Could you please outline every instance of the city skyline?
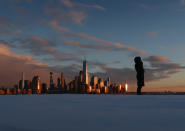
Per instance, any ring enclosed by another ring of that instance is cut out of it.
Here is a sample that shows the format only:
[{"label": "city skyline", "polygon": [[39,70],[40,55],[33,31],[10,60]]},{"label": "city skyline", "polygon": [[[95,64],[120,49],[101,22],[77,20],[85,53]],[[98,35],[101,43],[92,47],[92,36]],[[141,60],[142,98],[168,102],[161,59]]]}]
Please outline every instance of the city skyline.
[{"label": "city skyline", "polygon": [[40,76],[36,75],[37,76],[34,76],[32,80],[25,80],[24,73],[23,71],[22,74],[21,78],[18,82],[14,84],[13,88],[6,88],[4,87],[0,88],[0,95],[9,95],[28,94],[62,94],[66,93],[79,94],[123,94],[128,93],[128,85],[126,81],[121,83],[122,84],[116,83],[111,83],[110,77],[109,77],[104,80],[100,77],[93,75],[90,80],[90,76],[88,73],[88,67],[86,59],[83,62],[82,70],[80,70],[78,75],[75,76],[72,80],[68,82],[66,81],[64,73],[62,72],[60,77],[57,78],[57,83],[54,82],[53,72],[50,72],[49,75],[50,80],[48,85],[48,82],[42,82]]},{"label": "city skyline", "polygon": [[[0,86],[11,87],[19,80],[22,72],[24,72],[22,78],[31,80],[35,76],[40,76],[41,81],[49,83],[50,80],[49,73],[54,71],[54,83],[57,83],[57,77],[61,78],[61,72],[64,72],[65,77],[68,82],[74,79],[78,74],[81,69],[81,64],[85,56],[88,62],[88,72],[84,80],[89,83],[93,74],[105,79],[110,76],[112,82],[120,83],[127,81],[131,91],[136,91],[136,74],[134,68],[134,56],[141,56],[143,60],[145,71],[146,84],[142,91],[185,91],[185,57],[184,53],[185,49],[185,42],[183,26],[185,21],[184,16],[185,7],[184,0],[153,1],[149,0],[140,1],[134,0],[120,0],[116,2],[112,1],[98,0],[89,1],[79,0],[48,0],[44,1],[38,0],[2,0],[0,4],[1,9],[0,16],[0,59],[1,63],[0,68]],[[88,73],[91,77],[88,77]]]}]

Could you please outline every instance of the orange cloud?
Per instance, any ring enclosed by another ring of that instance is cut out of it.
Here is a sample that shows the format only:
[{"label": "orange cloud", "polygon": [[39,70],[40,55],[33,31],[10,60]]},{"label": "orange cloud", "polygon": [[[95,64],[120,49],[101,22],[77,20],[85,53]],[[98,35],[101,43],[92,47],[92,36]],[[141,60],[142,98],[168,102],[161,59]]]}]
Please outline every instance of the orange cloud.
[{"label": "orange cloud", "polygon": [[46,65],[39,62],[34,58],[32,56],[28,55],[20,55],[13,52],[7,47],[9,46],[7,46],[2,43],[0,43],[0,55],[13,58],[13,59],[17,59],[23,61],[24,61],[25,64],[29,64],[39,66],[46,66]]}]

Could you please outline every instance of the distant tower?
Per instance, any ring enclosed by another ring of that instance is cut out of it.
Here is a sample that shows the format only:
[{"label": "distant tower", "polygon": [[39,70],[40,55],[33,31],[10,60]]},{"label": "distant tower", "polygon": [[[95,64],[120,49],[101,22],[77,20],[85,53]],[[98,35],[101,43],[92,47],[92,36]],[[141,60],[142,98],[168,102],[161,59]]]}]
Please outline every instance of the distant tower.
[{"label": "distant tower", "polygon": [[61,76],[61,88],[64,88],[65,86],[65,82],[64,73],[62,71]]},{"label": "distant tower", "polygon": [[23,91],[24,87],[24,72],[22,72],[22,86],[21,88]]},{"label": "distant tower", "polygon": [[54,84],[53,79],[53,72],[50,72],[50,88],[52,88]]},{"label": "distant tower", "polygon": [[89,76],[88,78],[87,64],[87,61],[85,59],[83,62],[83,83],[85,84],[89,84],[88,80]]}]

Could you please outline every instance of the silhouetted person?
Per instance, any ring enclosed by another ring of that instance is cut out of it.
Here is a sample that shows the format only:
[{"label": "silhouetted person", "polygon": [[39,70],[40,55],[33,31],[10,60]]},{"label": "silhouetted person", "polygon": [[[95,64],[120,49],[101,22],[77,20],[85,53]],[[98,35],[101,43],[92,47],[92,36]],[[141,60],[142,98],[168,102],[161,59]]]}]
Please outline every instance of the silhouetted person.
[{"label": "silhouetted person", "polygon": [[144,72],[143,63],[141,59],[141,57],[135,57],[134,62],[135,60],[135,69],[137,73],[136,77],[137,79],[137,86],[138,86],[137,90],[137,94],[140,95],[141,95],[141,89],[143,85],[144,87]]}]

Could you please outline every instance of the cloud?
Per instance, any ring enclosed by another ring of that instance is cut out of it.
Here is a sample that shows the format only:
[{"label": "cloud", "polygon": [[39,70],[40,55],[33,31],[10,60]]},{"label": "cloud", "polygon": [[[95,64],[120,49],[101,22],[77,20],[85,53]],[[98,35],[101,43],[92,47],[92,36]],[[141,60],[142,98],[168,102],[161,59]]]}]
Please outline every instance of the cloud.
[{"label": "cloud", "polygon": [[83,11],[79,11],[74,9],[67,11],[63,9],[59,8],[47,8],[49,7],[45,8],[45,12],[47,16],[48,16],[52,19],[54,20],[52,21],[59,21],[64,23],[72,21],[73,22],[79,25],[82,25],[83,21],[87,18],[87,14]]},{"label": "cloud", "polygon": [[106,51],[111,50],[113,49],[111,47],[98,44],[86,44],[74,41],[70,40],[65,40],[64,43],[66,45],[76,47],[89,49],[102,50],[108,50]]},{"label": "cloud", "polygon": [[62,4],[63,3],[65,6],[69,7],[73,7],[74,5],[74,3],[69,0],[60,0]]},{"label": "cloud", "polygon": [[80,7],[84,7],[97,9],[102,11],[106,11],[106,9],[105,8],[101,6],[96,4],[92,5],[85,4],[77,2],[73,2],[70,0],[60,0],[61,2],[61,3],[70,8],[74,8],[75,6]]},{"label": "cloud", "polygon": [[25,64],[35,65],[40,66],[45,66],[45,65],[41,63],[36,61],[37,60],[28,55],[21,55],[14,53],[11,51],[10,50],[4,43],[0,43],[0,55],[6,56],[9,57],[16,59],[17,59],[21,60],[25,62]]},{"label": "cloud", "polygon": [[101,44],[105,46],[112,46],[118,50],[122,51],[126,51],[131,52],[132,55],[137,55],[135,54],[144,55],[146,54],[146,52],[142,50],[138,50],[135,48],[131,46],[126,46],[122,44],[116,42],[112,42],[104,40],[99,39],[93,36],[83,33],[76,33],[65,27],[58,25],[60,24],[56,21],[53,21],[49,23],[49,26],[54,29],[58,31],[62,34],[66,36],[73,37],[75,37],[87,40],[96,42]]},{"label": "cloud", "polygon": [[5,17],[0,16],[0,34],[7,34],[9,35],[13,34],[11,35],[15,34],[15,35],[23,33],[22,32],[22,30],[15,28],[17,27],[13,24],[12,24],[10,19],[8,19]]},{"label": "cloud", "polygon": [[144,61],[150,62],[149,63],[152,68],[151,71],[155,72],[154,73],[162,78],[166,78],[171,76],[171,75],[179,72],[185,69],[185,66],[182,66],[178,63],[173,63],[165,57],[156,55],[152,56],[150,56],[144,59]]},{"label": "cloud", "polygon": [[62,51],[58,49],[60,47],[57,44],[52,41],[47,40],[43,38],[37,36],[33,36],[31,37],[19,39],[15,39],[10,42],[12,43],[5,43],[7,44],[13,48],[22,49],[29,52],[35,56],[42,56],[42,59],[46,61],[60,62],[63,61],[79,61],[79,58],[76,56],[70,53]]},{"label": "cloud", "polygon": [[88,16],[83,12],[81,11],[77,11],[73,10],[69,12],[69,15],[74,22],[80,25],[82,25],[82,21]]},{"label": "cloud", "polygon": [[150,56],[144,59],[144,60],[149,62],[153,64],[158,63],[166,63],[170,61],[166,58],[166,57],[158,55],[152,55],[154,56]]}]

